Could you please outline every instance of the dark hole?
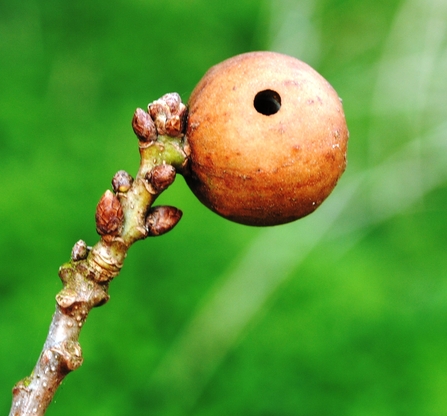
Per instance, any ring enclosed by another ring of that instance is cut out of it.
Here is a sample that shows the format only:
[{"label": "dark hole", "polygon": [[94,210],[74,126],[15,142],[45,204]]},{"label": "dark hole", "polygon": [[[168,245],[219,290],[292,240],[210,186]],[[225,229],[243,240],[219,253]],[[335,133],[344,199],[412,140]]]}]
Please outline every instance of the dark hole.
[{"label": "dark hole", "polygon": [[257,111],[262,114],[268,116],[276,113],[280,110],[281,104],[281,98],[278,93],[272,90],[265,90],[256,94],[254,101],[254,106]]}]

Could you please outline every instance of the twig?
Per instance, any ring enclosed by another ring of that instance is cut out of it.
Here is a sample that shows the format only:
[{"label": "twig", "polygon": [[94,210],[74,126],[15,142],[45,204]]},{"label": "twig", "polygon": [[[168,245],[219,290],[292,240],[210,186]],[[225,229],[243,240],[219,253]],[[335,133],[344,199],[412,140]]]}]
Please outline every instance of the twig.
[{"label": "twig", "polygon": [[189,153],[184,137],[187,111],[178,94],[171,93],[150,104],[147,112],[137,108],[132,121],[133,129],[139,140],[140,167],[135,180],[126,172],[120,170],[114,177],[112,183],[114,192],[107,190],[99,201],[96,212],[96,228],[102,239],[94,246],[89,248],[82,239],[74,245],[70,261],[60,267],[59,274],[64,287],[56,296],[56,308],[42,352],[31,375],[18,382],[13,389],[13,400],[9,416],[43,415],[51,402],[57,389],[67,374],[79,367],[83,361],[81,346],[78,341],[81,330],[92,308],[103,305],[109,300],[108,287],[113,278],[119,274],[128,250],[133,243],[150,236],[158,236],[171,230],[181,218],[181,211],[176,208],[167,206],[152,207],[155,200],[174,181],[176,172],[186,172]]}]

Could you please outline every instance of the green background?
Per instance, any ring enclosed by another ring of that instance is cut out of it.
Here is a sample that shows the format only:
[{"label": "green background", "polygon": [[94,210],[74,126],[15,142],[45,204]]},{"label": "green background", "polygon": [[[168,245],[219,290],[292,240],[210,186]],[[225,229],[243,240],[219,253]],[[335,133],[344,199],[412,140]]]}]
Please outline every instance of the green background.
[{"label": "green background", "polygon": [[180,176],[160,201],[181,208],[185,215],[173,232],[132,246],[121,275],[112,282],[110,303],[92,312],[81,335],[84,365],[65,379],[47,415],[183,415],[330,416],[447,415],[447,220],[447,4],[439,0],[376,1],[340,0],[207,1],[97,0],[82,3],[51,0],[0,1],[0,257],[0,414],[8,414],[13,384],[30,373],[41,350],[61,284],[56,272],[79,238],[95,244],[94,207],[116,171],[123,168],[134,175],[138,166],[137,143],[129,124],[134,110],[174,90],[185,100],[208,67],[238,53],[254,50],[276,50],[305,60],[329,80],[343,99],[350,132],[348,169],[333,194],[314,214],[293,224],[264,229],[235,225],[211,213],[196,200]]}]

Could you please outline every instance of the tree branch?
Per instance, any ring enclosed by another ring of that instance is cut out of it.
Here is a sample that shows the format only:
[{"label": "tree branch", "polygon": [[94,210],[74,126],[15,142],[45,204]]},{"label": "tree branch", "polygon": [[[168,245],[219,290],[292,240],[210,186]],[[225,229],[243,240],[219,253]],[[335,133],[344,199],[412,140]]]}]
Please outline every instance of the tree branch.
[{"label": "tree branch", "polygon": [[119,171],[112,180],[113,192],[107,190],[99,201],[96,212],[96,228],[102,239],[94,246],[89,248],[82,239],[74,245],[70,261],[60,267],[59,274],[64,287],[56,296],[56,308],[42,352],[31,375],[18,382],[13,389],[13,400],[9,416],[43,415],[51,402],[57,389],[68,373],[77,369],[83,362],[82,351],[79,342],[79,335],[91,309],[104,304],[109,300],[108,288],[111,280],[119,274],[128,250],[133,243],[146,237],[162,235],[172,229],[181,218],[181,211],[176,208],[167,206],[152,207],[155,200],[174,181],[176,172],[184,172],[187,167],[189,151],[184,139],[187,110],[177,93],[171,93],[150,104],[147,112],[137,108],[132,121],[133,129],[139,140],[140,166],[135,181],[126,171]]}]

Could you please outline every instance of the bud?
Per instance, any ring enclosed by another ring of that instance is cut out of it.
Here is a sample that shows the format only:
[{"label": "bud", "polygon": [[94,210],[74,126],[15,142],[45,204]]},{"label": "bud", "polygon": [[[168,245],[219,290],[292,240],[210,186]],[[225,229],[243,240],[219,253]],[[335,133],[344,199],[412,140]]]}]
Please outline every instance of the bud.
[{"label": "bud", "polygon": [[131,175],[125,171],[123,170],[119,170],[114,176],[112,180],[112,186],[114,190],[115,193],[125,193],[129,190],[133,183],[133,179]]},{"label": "bud", "polygon": [[165,135],[166,131],[165,124],[167,119],[171,117],[171,112],[167,104],[161,99],[159,99],[149,104],[148,108],[148,112],[152,118],[155,124],[157,131],[159,135]]},{"label": "bud", "polygon": [[109,190],[107,190],[101,198],[97,206],[95,218],[96,220],[96,229],[99,235],[106,237],[111,237],[118,236],[122,230],[124,219],[123,211],[120,203],[118,197]]},{"label": "bud", "polygon": [[174,207],[170,206],[159,206],[151,209],[146,219],[146,228],[149,236],[159,236],[166,233],[174,228],[180,220],[182,216],[182,211]]},{"label": "bud", "polygon": [[179,94],[174,92],[175,93],[168,93],[164,95],[159,100],[165,102],[168,107],[169,107],[171,114],[177,114],[181,105],[182,105],[181,98]]},{"label": "bud", "polygon": [[174,137],[179,137],[183,135],[184,120],[181,119],[179,115],[175,115],[166,121],[165,126],[166,132],[169,136]]},{"label": "bud", "polygon": [[132,121],[132,126],[135,133],[141,142],[151,142],[157,139],[157,133],[156,128],[154,122],[148,113],[141,109],[137,108],[134,114]]},{"label": "bud", "polygon": [[71,254],[71,256],[72,260],[77,261],[83,260],[87,257],[88,251],[87,244],[82,240],[78,240],[73,247]]},{"label": "bud", "polygon": [[158,165],[153,168],[148,174],[147,178],[152,187],[157,193],[161,193],[163,191],[173,183],[175,179],[176,173],[175,169],[172,165],[164,164],[162,165]]}]

